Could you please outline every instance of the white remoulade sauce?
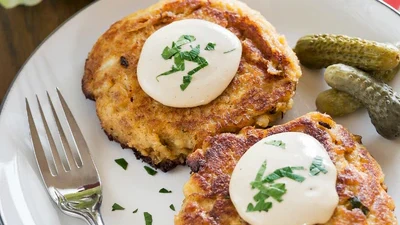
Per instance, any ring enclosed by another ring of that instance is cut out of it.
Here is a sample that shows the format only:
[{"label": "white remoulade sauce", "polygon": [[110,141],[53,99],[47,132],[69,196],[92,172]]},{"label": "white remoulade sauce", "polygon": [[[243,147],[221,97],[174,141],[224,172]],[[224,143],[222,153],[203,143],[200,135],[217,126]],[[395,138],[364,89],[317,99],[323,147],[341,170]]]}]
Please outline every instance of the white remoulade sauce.
[{"label": "white remoulade sauce", "polygon": [[[298,132],[286,132],[269,136],[254,144],[242,157],[237,164],[231,177],[229,189],[230,197],[241,218],[252,225],[303,225],[322,224],[327,222],[331,217],[338,204],[339,199],[336,188],[337,171],[326,150],[315,138],[306,134]],[[280,187],[280,191],[287,190],[277,200],[270,196],[276,196],[276,192],[267,192],[272,194],[264,200],[255,201],[255,196],[263,190],[266,194],[266,188],[271,189],[274,187]],[[278,173],[277,179],[270,179],[277,175],[275,171],[280,171],[286,167],[298,167],[291,172],[298,178],[289,178]],[[257,174],[262,184],[261,188],[252,188],[251,183],[256,180]],[[261,209],[266,209],[260,212],[254,209],[258,202],[262,201],[264,205]],[[266,171],[261,170],[263,164]],[[249,204],[252,204],[249,212]]]},{"label": "white remoulade sauce", "polygon": [[[138,80],[141,87],[149,96],[164,105],[179,108],[194,107],[207,104],[219,96],[227,87],[234,77],[239,67],[242,51],[242,46],[240,41],[237,36],[225,28],[216,24],[203,20],[195,19],[179,20],[161,28],[152,34],[146,41],[142,49],[137,69]],[[163,76],[159,75],[171,70],[172,66],[175,66],[175,58],[165,59],[162,54],[166,47],[173,48],[172,42],[176,43],[184,35],[196,38],[189,43],[180,46],[180,52],[190,51],[200,45],[198,56],[203,58],[207,62],[207,66],[205,66],[192,75],[190,83],[183,91],[182,89],[183,77],[187,75],[192,70],[201,64],[192,61],[184,60],[185,69]],[[206,50],[206,47],[212,43],[213,48]]]}]

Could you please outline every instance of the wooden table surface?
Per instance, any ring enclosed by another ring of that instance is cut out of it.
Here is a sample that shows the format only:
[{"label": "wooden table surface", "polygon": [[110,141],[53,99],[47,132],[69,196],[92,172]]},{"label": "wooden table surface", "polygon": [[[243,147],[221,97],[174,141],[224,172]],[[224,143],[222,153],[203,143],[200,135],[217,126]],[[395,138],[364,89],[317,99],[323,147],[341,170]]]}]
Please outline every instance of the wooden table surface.
[{"label": "wooden table surface", "polygon": [[56,28],[62,23],[76,12],[95,0],[44,0],[39,4],[32,7],[27,7],[21,6],[11,9],[5,9],[0,6],[0,102],[1,102],[8,88],[18,71],[37,46]]}]

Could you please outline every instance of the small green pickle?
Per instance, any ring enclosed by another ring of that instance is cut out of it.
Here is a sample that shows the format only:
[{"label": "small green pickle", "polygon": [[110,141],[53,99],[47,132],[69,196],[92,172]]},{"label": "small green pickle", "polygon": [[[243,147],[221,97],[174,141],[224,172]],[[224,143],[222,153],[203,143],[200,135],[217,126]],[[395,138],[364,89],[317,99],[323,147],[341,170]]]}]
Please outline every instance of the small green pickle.
[{"label": "small green pickle", "polygon": [[362,107],[362,103],[354,98],[350,95],[344,92],[333,89],[330,89],[320,93],[317,98],[316,101],[317,110],[321,112],[329,114],[330,116],[337,117],[346,115],[351,113]]},{"label": "small green pickle", "polygon": [[[351,96],[346,93],[332,89],[323,92],[319,94],[316,100],[317,109],[322,112],[326,113],[334,117],[345,116],[343,115],[349,114],[353,112],[362,107],[362,104]],[[384,71],[369,71],[368,74],[374,78],[383,82],[388,83],[392,81],[398,73],[400,69],[400,62],[399,65],[393,69]],[[400,42],[395,45],[400,49]]]},{"label": "small green pickle", "polygon": [[373,41],[364,40],[359,38],[345,36],[345,35],[322,34],[318,35],[308,35],[299,39],[294,49],[302,65],[314,69],[320,69],[336,63],[343,63],[367,71],[377,70],[379,71],[390,70],[394,68],[399,64],[400,58],[400,50],[391,44],[380,43]]},{"label": "small green pickle", "polygon": [[[386,83],[388,83],[392,81],[398,73],[400,70],[400,62],[395,68],[388,70],[386,70],[370,71],[371,76]],[[396,46],[400,51],[400,42],[396,44]]]},{"label": "small green pickle", "polygon": [[380,135],[388,139],[392,139],[400,136],[400,97],[390,86],[371,77],[365,72],[356,68],[342,64],[336,64],[328,67],[325,72],[324,77],[329,86],[340,91],[346,92],[362,103],[368,111],[372,123]]}]

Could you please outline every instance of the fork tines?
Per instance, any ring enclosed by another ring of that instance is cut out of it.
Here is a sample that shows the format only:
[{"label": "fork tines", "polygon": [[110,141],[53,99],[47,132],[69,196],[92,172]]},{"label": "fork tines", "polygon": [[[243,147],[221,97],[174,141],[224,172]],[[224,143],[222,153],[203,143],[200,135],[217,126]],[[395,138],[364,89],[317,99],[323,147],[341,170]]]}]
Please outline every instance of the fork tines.
[{"label": "fork tines", "polygon": [[[66,162],[64,164],[62,161],[54,140],[53,135],[52,135],[41,104],[37,94],[36,97],[39,110],[52,156],[50,160],[48,161],[42,144],[40,140],[38,131],[35,124],[29,104],[28,99],[26,99],[26,107],[28,116],[28,120],[35,154],[39,167],[43,176],[50,175],[55,176],[66,172],[75,170],[81,167],[87,163],[92,163],[92,161],[87,145],[79,128],[76,122],[59,89],[57,89],[57,94],[58,96],[69,127],[72,134],[72,138],[77,150],[78,157],[75,157],[72,151],[55,109],[54,105],[48,92],[47,95],[53,117],[56,124],[59,136],[61,141],[62,151],[66,158]],[[56,173],[51,171],[48,162],[51,163],[51,159],[55,166]]]}]

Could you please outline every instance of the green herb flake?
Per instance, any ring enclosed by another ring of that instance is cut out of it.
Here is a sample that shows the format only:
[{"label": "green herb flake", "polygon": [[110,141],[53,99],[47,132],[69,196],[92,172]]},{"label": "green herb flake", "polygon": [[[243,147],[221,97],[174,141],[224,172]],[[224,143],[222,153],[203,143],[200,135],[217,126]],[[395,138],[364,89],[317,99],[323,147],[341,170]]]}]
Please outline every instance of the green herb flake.
[{"label": "green herb flake", "polygon": [[125,208],[116,203],[115,202],[112,206],[112,211],[121,210],[125,210]]},{"label": "green herb flake", "polygon": [[236,50],[236,48],[230,50],[225,52],[223,53],[226,54],[227,54]]},{"label": "green herb flake", "polygon": [[145,222],[146,225],[152,225],[153,221],[152,216],[150,213],[146,212],[144,212],[144,216]]},{"label": "green herb flake", "polygon": [[194,49],[191,45],[190,48],[191,46],[191,51],[189,51],[190,56],[194,59],[195,59],[199,56],[200,52],[200,45],[197,45]]},{"label": "green herb flake", "polygon": [[[172,59],[174,56],[174,64],[171,68],[171,70],[167,71],[156,76],[157,81],[159,81],[158,77],[170,75],[177,72],[185,70],[185,61],[189,61],[194,62],[199,65],[187,73],[187,75],[182,78],[182,83],[180,86],[181,90],[183,91],[188,87],[192,80],[192,76],[199,71],[208,65],[207,60],[199,56],[200,52],[200,44],[193,48],[191,45],[191,51],[181,51],[181,46],[192,42],[197,39],[192,35],[183,35],[175,42],[173,42],[171,47],[165,47],[161,55],[165,60]],[[215,43],[208,43],[205,50],[210,50],[215,47]]]},{"label": "green herb flake", "polygon": [[269,202],[259,201],[255,206],[251,203],[248,204],[246,212],[261,212],[263,211],[268,212],[272,207],[272,202]]},{"label": "green herb flake", "polygon": [[182,35],[178,40],[176,43],[176,47],[177,46],[179,47],[192,42],[196,40],[196,38],[192,35]]},{"label": "green herb flake", "polygon": [[305,179],[306,178],[300,175],[294,174],[293,170],[304,170],[304,167],[285,167],[276,170],[265,178],[264,178],[262,182],[265,183],[271,183],[280,178],[286,177],[293,180],[301,183],[301,181],[302,183]]},{"label": "green herb flake", "polygon": [[115,162],[125,170],[126,170],[128,166],[128,162],[123,158],[118,158],[120,159],[115,159]]},{"label": "green herb flake", "polygon": [[138,209],[137,209],[132,212],[134,214],[138,212]]},{"label": "green herb flake", "polygon": [[168,207],[173,211],[175,211],[175,208],[173,204],[172,204]]},{"label": "green herb flake", "polygon": [[261,201],[263,201],[270,197],[270,196],[260,191],[260,192],[257,193],[253,198],[256,202]]},{"label": "green herb flake", "polygon": [[165,72],[161,74],[156,77],[157,81],[159,81],[159,79],[158,78],[162,76],[166,76],[180,71],[184,71],[185,70],[185,66],[184,59],[183,59],[181,54],[176,54],[174,57],[174,61],[175,65],[172,66],[171,70]]},{"label": "green herb flake", "polygon": [[173,192],[164,188],[163,188],[159,190],[159,193],[171,193]]},{"label": "green herb flake", "polygon": [[184,59],[183,59],[181,54],[176,54],[174,57],[174,61],[176,69],[180,71],[184,71],[185,69],[185,63]]},{"label": "green herb flake", "polygon": [[199,66],[198,66],[192,70],[187,73],[189,74],[183,77],[183,81],[180,87],[183,92],[188,86],[191,82],[192,80],[192,76],[199,71],[205,67],[208,66],[208,62],[203,58],[201,57],[197,57],[196,62],[197,62]]},{"label": "green herb flake", "polygon": [[287,190],[284,183],[278,183],[269,185],[265,185],[260,182],[255,182],[257,183],[251,183],[261,192],[255,196],[254,197],[255,200],[258,201],[268,199],[266,198],[271,197],[277,201],[280,202],[282,201],[282,197],[287,191]]},{"label": "green herb flake", "polygon": [[174,46],[176,44],[174,43],[173,42],[173,47],[171,48],[167,46],[168,47],[165,47],[161,55],[165,60],[170,59],[176,54],[180,52],[180,49],[178,47]]},{"label": "green herb flake", "polygon": [[357,208],[358,208],[362,211],[364,215],[367,215],[369,213],[369,209],[361,203],[360,199],[357,197],[353,197],[349,199],[349,201],[351,205],[352,209]]},{"label": "green herb flake", "polygon": [[199,66],[188,72],[188,75],[191,76],[198,72],[200,70],[208,65],[208,62],[202,62]]},{"label": "green herb flake", "polygon": [[216,43],[210,43],[212,42],[208,43],[204,50],[208,51],[212,51],[215,50]]},{"label": "green herb flake", "polygon": [[249,203],[247,207],[247,212],[261,212],[263,211],[268,212],[272,207],[272,202],[265,200],[271,198],[278,202],[283,202],[283,197],[287,191],[285,183],[273,183],[277,180],[281,178],[286,177],[298,182],[302,182],[306,179],[302,176],[294,173],[295,170],[304,170],[304,167],[299,166],[297,167],[286,167],[278,169],[264,178],[263,177],[267,167],[267,160],[263,161],[263,162],[256,175],[255,180],[250,183],[251,188],[259,191],[253,198],[256,203],[255,206],[253,203]]},{"label": "green herb flake", "polygon": [[265,159],[257,173],[255,180],[256,181],[260,181],[262,180],[262,176],[264,175],[266,169],[267,163]]},{"label": "green herb flake", "polygon": [[283,149],[287,148],[286,147],[286,144],[280,140],[273,140],[266,142],[263,144],[271,145],[282,148]]},{"label": "green herb flake", "polygon": [[311,165],[309,171],[312,176],[316,176],[317,175],[321,172],[325,174],[328,172],[325,168],[324,164],[323,163],[323,158],[320,156],[316,156],[313,160]]},{"label": "green herb flake", "polygon": [[194,48],[193,48],[189,51],[185,51],[180,53],[181,56],[183,60],[185,60],[193,62],[197,62],[200,52],[200,47],[199,45]]},{"label": "green herb flake", "polygon": [[161,74],[156,77],[157,81],[159,81],[159,80],[158,78],[162,76],[166,76],[174,73],[177,72],[181,71],[181,70],[173,65],[171,69],[171,70],[165,72]]},{"label": "green herb flake", "polygon": [[153,176],[157,174],[157,171],[151,168],[152,167],[144,166],[144,168],[148,174]]},{"label": "green herb flake", "polygon": [[188,75],[183,77],[183,82],[180,86],[181,90],[184,91],[188,86],[191,82],[192,78],[193,77]]}]

